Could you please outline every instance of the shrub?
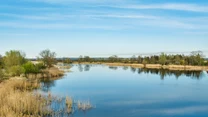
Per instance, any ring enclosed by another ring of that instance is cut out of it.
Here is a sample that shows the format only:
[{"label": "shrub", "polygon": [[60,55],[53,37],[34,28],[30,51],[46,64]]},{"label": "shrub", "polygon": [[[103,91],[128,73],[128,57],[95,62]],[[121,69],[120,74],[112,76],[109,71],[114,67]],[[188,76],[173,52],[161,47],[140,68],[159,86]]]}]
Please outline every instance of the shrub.
[{"label": "shrub", "polygon": [[39,63],[35,65],[39,70],[46,69],[46,67],[43,63]]},{"label": "shrub", "polygon": [[0,80],[2,80],[4,76],[4,74],[2,70],[1,69],[0,67]]},{"label": "shrub", "polygon": [[12,76],[19,76],[24,73],[25,73],[25,69],[21,66],[17,65],[18,66],[13,66],[7,69],[7,72]]},{"label": "shrub", "polygon": [[31,62],[26,62],[28,63],[23,64],[23,68],[25,69],[25,74],[34,73],[35,74],[39,72],[40,72],[39,68]]}]

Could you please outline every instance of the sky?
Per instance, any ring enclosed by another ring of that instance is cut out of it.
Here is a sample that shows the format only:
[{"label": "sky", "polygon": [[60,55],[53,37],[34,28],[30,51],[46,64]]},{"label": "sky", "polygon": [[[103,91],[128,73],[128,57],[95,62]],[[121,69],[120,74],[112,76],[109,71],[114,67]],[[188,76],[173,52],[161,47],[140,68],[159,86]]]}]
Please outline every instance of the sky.
[{"label": "sky", "polygon": [[144,53],[167,52],[189,52],[197,50],[202,50],[207,57],[208,55],[208,0],[3,0],[0,5],[0,54],[3,55],[6,51],[13,50],[20,50],[26,53],[28,58],[32,58],[37,57],[41,50],[48,49],[57,53],[57,57],[77,57],[80,55],[87,55],[95,57],[100,56],[121,55],[130,55]]}]

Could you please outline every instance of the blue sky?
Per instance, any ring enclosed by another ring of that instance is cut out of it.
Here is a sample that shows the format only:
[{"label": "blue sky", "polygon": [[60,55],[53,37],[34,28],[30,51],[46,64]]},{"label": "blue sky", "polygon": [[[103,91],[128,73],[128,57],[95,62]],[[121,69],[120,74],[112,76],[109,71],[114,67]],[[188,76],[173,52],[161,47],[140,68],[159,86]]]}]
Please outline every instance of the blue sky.
[{"label": "blue sky", "polygon": [[29,58],[38,56],[39,52],[44,49],[50,49],[56,52],[59,57],[71,56],[76,57],[80,55],[99,56],[107,56],[115,54],[165,52],[187,52],[197,50],[202,50],[206,52],[204,54],[208,56],[207,50],[208,36],[208,0],[6,0],[1,2],[0,7],[0,54],[4,54],[7,51],[12,49],[21,50],[25,52]]}]

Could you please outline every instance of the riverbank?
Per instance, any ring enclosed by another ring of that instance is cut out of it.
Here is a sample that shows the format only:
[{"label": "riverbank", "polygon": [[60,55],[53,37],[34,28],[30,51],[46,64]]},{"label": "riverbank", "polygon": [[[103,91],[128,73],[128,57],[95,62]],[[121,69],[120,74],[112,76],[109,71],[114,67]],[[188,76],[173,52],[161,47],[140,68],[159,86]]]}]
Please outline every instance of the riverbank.
[{"label": "riverbank", "polygon": [[187,71],[208,71],[208,67],[204,66],[196,66],[184,65],[186,66],[180,65],[168,65],[152,64],[145,64],[147,65],[141,64],[133,64],[117,63],[101,63],[109,66],[129,66],[135,68],[142,68],[157,69],[165,69],[172,70]]},{"label": "riverbank", "polygon": [[42,78],[50,78],[59,77],[63,76],[65,72],[56,67],[52,67],[52,68],[45,69],[40,72],[42,73],[32,74],[27,74],[26,77],[30,79],[34,79],[35,78],[39,79]]},{"label": "riverbank", "polygon": [[126,66],[136,68],[142,68],[157,69],[166,69],[171,70],[186,71],[208,71],[208,66],[198,66],[182,65],[169,65],[153,64],[145,64],[147,65],[142,64],[138,64],[132,63],[134,64],[124,63],[109,63],[95,62],[91,63],[87,62],[80,63],[76,62],[73,64],[101,64],[111,66]]}]

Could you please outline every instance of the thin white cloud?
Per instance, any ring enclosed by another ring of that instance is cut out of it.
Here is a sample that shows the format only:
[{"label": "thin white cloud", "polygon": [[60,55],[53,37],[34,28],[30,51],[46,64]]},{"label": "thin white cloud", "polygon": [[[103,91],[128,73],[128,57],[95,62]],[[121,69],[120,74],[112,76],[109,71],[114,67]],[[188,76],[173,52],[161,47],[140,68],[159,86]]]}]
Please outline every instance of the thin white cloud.
[{"label": "thin white cloud", "polygon": [[111,26],[101,25],[86,25],[78,24],[62,23],[36,23],[30,22],[26,23],[22,22],[0,22],[0,27],[18,28],[29,29],[39,29],[56,30],[68,30],[85,29],[90,29],[107,30],[121,30],[125,28],[126,27],[121,27],[119,28]]},{"label": "thin white cloud", "polygon": [[19,14],[5,13],[0,13],[0,16],[3,17],[13,17],[22,19],[37,20],[61,20],[69,18],[75,17],[75,15],[69,15],[55,14],[49,14],[35,15],[21,14],[23,15]]},{"label": "thin white cloud", "polygon": [[122,14],[124,15],[118,14],[106,14],[104,15],[86,15],[86,16],[98,18],[119,18],[123,19],[121,18],[128,19],[158,19],[158,17],[149,15],[126,15]]},{"label": "thin white cloud", "polygon": [[[193,18],[186,18],[170,17],[166,17],[150,15],[139,14],[117,13],[101,13],[97,12],[99,13],[92,13],[94,14],[89,13],[79,14],[81,13],[75,14],[59,14],[54,13],[50,14],[51,13],[35,15],[26,14],[22,15],[20,14],[4,13],[0,13],[0,17],[14,17],[22,20],[26,19],[26,23],[12,22],[2,22],[1,21],[0,26],[9,27],[28,28],[49,29],[75,29],[80,28],[88,29],[86,28],[93,29],[107,29],[111,30],[116,29],[118,25],[120,29],[137,29],[139,25],[158,28],[162,27],[163,28],[187,29],[197,29],[203,31],[203,30],[207,30],[208,22],[205,22],[201,23],[201,19],[202,20],[204,21],[204,17],[200,17],[192,19]],[[38,21],[52,21],[48,24],[44,23],[33,22],[37,20]],[[80,26],[79,23],[83,21],[89,23],[89,25],[84,25]],[[72,23],[75,21],[77,21],[78,18],[80,20],[77,25]],[[93,26],[93,22],[96,21],[96,26]],[[102,25],[100,24],[101,22],[105,24]],[[72,26],[69,24],[73,24],[73,25]]]},{"label": "thin white cloud", "polygon": [[81,17],[82,18],[118,18],[123,19],[121,18],[130,19],[158,19],[158,17],[149,15],[139,15],[131,14],[133,15],[117,14],[110,14],[94,15],[80,15],[76,14],[78,15],[62,14],[55,14],[39,15],[25,15],[27,14],[22,15],[18,14],[4,13],[0,13],[0,16],[7,17],[12,17],[24,19],[39,20],[58,20],[62,19],[77,18]]},{"label": "thin white cloud", "polygon": [[147,21],[148,20],[140,22],[142,25],[145,25],[157,27],[172,28],[188,29],[196,29],[197,27],[197,25],[187,23],[175,20],[165,19],[159,19],[161,20]]},{"label": "thin white cloud", "polygon": [[120,5],[116,6],[110,6],[110,5],[106,7],[122,8],[131,9],[154,9],[169,10],[176,10],[185,11],[200,12],[208,12],[208,6],[199,5],[195,4],[189,4],[173,3],[167,3],[163,4],[155,4],[139,5],[130,5],[118,6]]},{"label": "thin white cloud", "polygon": [[53,4],[62,4],[63,5],[75,3],[84,3],[99,4],[111,4],[126,3],[130,1],[128,0],[24,0],[22,1],[35,2],[39,2]]},{"label": "thin white cloud", "polygon": [[12,17],[26,19],[39,20],[53,20],[52,17],[42,16],[28,15],[22,15],[7,13],[0,13],[1,18],[2,16],[5,17]]}]

